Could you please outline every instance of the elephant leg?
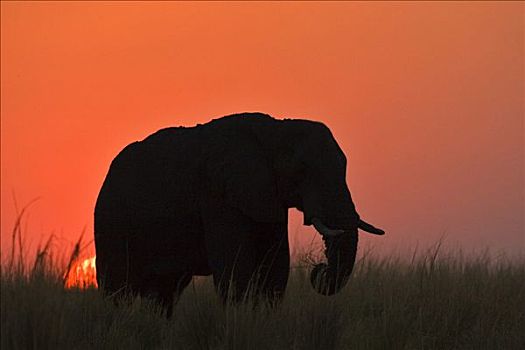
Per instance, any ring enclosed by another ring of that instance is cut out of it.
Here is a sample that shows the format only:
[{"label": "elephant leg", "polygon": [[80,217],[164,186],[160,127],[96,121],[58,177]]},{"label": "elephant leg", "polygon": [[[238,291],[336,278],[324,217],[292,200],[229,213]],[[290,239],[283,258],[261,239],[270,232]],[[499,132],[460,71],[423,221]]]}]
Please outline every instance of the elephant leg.
[{"label": "elephant leg", "polygon": [[212,267],[214,284],[217,291],[224,302],[232,301],[235,302],[240,302],[249,297],[250,289],[253,284],[256,267],[254,260],[256,251],[251,242],[247,242],[241,239],[237,239],[229,238],[222,241],[217,235],[215,239],[210,238],[207,245],[216,247],[214,252],[210,254],[210,264]]},{"label": "elephant leg", "polygon": [[223,205],[210,206],[208,202],[203,218],[206,247],[210,266],[213,272],[215,286],[218,292],[225,302],[230,299],[235,302],[243,301],[245,297],[265,296],[276,300],[282,298],[287,282],[289,270],[289,250],[287,234],[287,223],[262,223],[256,222],[236,210]]},{"label": "elephant leg", "polygon": [[152,275],[142,280],[138,289],[140,296],[150,298],[156,301],[166,312],[166,317],[171,318],[173,311],[173,305],[177,302],[185,288],[191,282],[192,276],[190,272],[179,272],[167,275]]},{"label": "elephant leg", "polygon": [[203,221],[205,232],[205,242],[209,265],[212,271],[216,290],[225,303],[229,301],[240,302],[247,296],[256,270],[256,262],[257,252],[253,235],[257,227],[256,223],[235,210],[219,204],[213,206],[209,201],[203,211]]},{"label": "elephant leg", "polygon": [[289,245],[287,234],[287,223],[279,223],[277,224],[265,224],[263,231],[259,235],[256,243],[258,259],[258,279],[257,288],[260,295],[268,299],[271,304],[278,303],[283,298],[289,275],[290,261]]}]

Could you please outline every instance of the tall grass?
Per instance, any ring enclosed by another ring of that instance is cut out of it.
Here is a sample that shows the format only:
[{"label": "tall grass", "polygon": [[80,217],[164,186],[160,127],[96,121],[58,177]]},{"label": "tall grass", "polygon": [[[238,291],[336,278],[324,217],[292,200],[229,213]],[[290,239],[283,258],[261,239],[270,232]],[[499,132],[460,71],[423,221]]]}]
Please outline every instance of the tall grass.
[{"label": "tall grass", "polygon": [[261,306],[255,309],[249,304],[222,306],[209,278],[200,278],[188,287],[176,307],[172,320],[166,320],[157,306],[149,300],[135,298],[118,308],[95,289],[64,289],[64,272],[69,263],[58,264],[49,251],[49,243],[38,251],[31,268],[23,268],[19,259],[2,263],[1,282],[1,349],[525,349],[525,265],[523,261],[512,261],[483,254],[468,258],[459,252],[453,254],[442,251],[439,245],[408,260],[393,257],[379,258],[366,254],[358,261],[348,286],[335,296],[326,297],[316,294],[309,285],[308,267],[299,265],[292,269],[287,292],[281,305],[274,308]]}]

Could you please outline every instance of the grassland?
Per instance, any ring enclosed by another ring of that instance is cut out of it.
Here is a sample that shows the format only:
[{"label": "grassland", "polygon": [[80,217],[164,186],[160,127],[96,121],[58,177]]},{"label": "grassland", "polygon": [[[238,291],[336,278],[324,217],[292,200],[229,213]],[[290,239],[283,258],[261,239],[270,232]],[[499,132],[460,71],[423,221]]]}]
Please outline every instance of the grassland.
[{"label": "grassland", "polygon": [[446,254],[436,248],[409,259],[361,257],[347,287],[338,295],[331,297],[318,296],[309,286],[307,266],[292,269],[288,290],[281,306],[271,309],[263,306],[254,311],[251,304],[223,307],[215,294],[210,279],[201,279],[189,285],[177,306],[172,320],[166,320],[156,306],[148,300],[132,299],[127,306],[118,307],[103,298],[96,289],[64,289],[62,270],[51,259],[40,256],[30,269],[20,265],[3,263],[1,279],[1,349],[525,349],[525,266],[523,262],[492,258],[487,253],[467,258],[458,253]]}]

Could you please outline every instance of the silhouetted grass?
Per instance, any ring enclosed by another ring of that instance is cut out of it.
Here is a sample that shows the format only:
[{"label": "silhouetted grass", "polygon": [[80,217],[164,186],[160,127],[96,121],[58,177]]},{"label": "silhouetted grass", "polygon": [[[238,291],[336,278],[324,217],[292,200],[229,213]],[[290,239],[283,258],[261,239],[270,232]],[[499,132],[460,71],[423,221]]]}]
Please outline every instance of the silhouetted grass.
[{"label": "silhouetted grass", "polygon": [[366,254],[358,262],[348,286],[339,294],[331,297],[318,296],[310,287],[307,267],[293,267],[285,299],[281,306],[272,309],[262,305],[255,311],[250,303],[224,307],[215,294],[210,278],[199,278],[187,288],[175,309],[173,319],[168,321],[153,302],[137,298],[118,308],[94,289],[64,289],[64,270],[53,259],[46,244],[38,253],[32,268],[25,269],[13,259],[2,264],[1,285],[1,349],[317,349],[525,349],[525,266],[523,262],[492,258],[485,254],[467,258],[460,253],[448,254],[440,250],[440,246],[418,254],[408,261],[391,257],[380,259]]}]

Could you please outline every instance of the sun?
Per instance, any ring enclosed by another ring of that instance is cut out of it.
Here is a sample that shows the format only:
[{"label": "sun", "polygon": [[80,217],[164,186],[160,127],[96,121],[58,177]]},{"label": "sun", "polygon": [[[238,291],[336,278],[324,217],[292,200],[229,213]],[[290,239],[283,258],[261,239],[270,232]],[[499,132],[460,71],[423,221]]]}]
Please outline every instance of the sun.
[{"label": "sun", "polygon": [[96,288],[98,287],[96,279],[96,255],[80,261],[74,264],[69,273],[65,285],[66,288],[80,288],[84,289],[89,288]]}]

